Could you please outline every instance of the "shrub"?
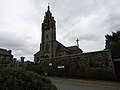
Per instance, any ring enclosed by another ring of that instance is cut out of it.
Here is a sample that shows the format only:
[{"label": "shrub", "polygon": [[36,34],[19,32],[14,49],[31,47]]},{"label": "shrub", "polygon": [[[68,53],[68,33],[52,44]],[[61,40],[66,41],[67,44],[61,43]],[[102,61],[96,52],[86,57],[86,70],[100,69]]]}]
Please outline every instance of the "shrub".
[{"label": "shrub", "polygon": [[42,77],[36,73],[25,71],[21,70],[11,69],[6,68],[4,69],[0,69],[0,90],[57,90],[56,86],[53,85],[50,80],[46,79]]}]

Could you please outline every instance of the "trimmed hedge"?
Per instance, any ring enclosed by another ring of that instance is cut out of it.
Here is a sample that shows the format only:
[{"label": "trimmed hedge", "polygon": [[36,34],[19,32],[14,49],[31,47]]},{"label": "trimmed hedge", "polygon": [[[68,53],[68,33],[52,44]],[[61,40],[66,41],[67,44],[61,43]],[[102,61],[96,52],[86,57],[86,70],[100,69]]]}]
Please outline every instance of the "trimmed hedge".
[{"label": "trimmed hedge", "polygon": [[0,69],[0,90],[57,90],[56,86],[51,83],[51,81],[42,77],[36,73],[25,71],[21,70],[11,69],[6,68],[4,69]]}]

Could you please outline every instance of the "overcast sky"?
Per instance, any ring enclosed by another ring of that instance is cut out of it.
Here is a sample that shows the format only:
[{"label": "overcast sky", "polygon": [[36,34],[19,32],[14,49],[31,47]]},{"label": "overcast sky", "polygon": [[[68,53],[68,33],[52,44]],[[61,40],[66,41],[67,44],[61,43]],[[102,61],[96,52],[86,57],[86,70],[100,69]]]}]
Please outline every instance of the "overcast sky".
[{"label": "overcast sky", "polygon": [[56,21],[57,39],[61,43],[66,46],[71,46],[76,45],[76,41],[77,37],[79,40],[80,48],[85,52],[89,52],[94,51],[103,50],[105,46],[105,37],[103,37],[107,34],[111,34],[112,31],[117,31],[120,27],[120,0],[0,0],[0,48],[11,49],[13,54],[18,60],[20,56],[25,56],[27,61],[28,60],[33,61],[33,55],[39,50],[41,38],[41,24],[43,20],[45,13],[46,10],[47,12],[47,6],[49,2],[50,4],[50,8],[52,13],[55,18]]}]

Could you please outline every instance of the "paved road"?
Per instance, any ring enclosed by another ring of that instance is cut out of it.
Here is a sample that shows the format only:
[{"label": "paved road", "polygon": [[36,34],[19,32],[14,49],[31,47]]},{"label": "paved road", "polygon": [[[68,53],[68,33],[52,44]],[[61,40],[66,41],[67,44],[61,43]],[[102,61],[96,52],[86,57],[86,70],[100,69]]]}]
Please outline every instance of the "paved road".
[{"label": "paved road", "polygon": [[64,79],[57,79],[53,78],[55,79],[51,78],[53,79],[49,78],[52,80],[53,84],[55,84],[58,88],[58,90],[120,90],[120,88],[117,86],[111,85],[113,84],[109,85],[106,85],[102,84],[102,85],[98,83],[94,84],[96,83],[92,83],[88,82],[90,83],[86,82],[83,82],[74,80]]}]

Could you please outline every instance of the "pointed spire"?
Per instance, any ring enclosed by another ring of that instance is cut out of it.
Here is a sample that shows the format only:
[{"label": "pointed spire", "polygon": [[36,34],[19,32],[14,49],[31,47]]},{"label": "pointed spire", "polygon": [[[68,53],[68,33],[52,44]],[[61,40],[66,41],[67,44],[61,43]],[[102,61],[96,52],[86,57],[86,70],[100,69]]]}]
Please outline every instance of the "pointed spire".
[{"label": "pointed spire", "polygon": [[48,2],[48,11],[50,11],[50,7]]},{"label": "pointed spire", "polygon": [[43,18],[46,18],[49,19],[47,18],[51,19],[52,17],[52,13],[51,13],[49,4],[48,2],[47,12],[45,12],[45,17]]}]

